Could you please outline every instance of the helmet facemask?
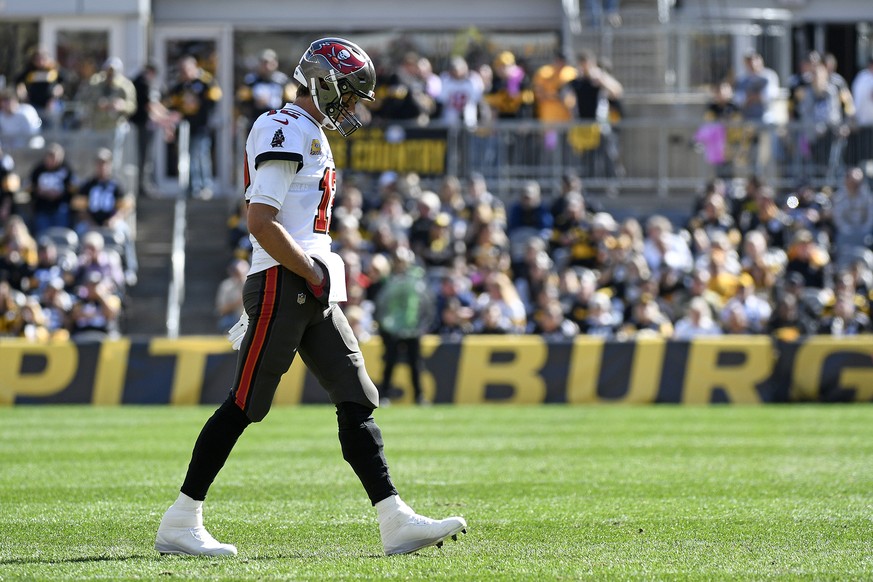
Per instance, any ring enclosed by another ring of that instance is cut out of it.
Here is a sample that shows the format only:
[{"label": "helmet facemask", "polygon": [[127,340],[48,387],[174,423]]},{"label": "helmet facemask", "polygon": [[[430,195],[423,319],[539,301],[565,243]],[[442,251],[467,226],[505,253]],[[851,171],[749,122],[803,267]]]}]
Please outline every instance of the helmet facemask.
[{"label": "helmet facemask", "polygon": [[[354,44],[341,39],[322,39],[313,43],[303,56],[294,73],[294,78],[307,87],[317,109],[324,117],[322,124],[346,137],[363,125],[353,110],[358,99],[373,101],[374,97],[375,73],[372,63],[366,53]],[[334,66],[330,60],[340,64]]]}]

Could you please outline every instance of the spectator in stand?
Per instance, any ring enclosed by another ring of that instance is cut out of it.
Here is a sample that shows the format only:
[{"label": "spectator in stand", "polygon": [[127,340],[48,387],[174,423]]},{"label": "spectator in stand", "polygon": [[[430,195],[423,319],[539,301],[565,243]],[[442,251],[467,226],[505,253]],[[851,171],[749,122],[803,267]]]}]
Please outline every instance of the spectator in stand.
[{"label": "spectator in stand", "polygon": [[823,62],[821,56],[817,51],[810,51],[802,56],[798,64],[797,71],[789,78],[787,86],[788,90],[788,101],[787,103],[790,117],[794,120],[798,119],[800,106],[800,102],[805,90],[812,84],[815,67]]},{"label": "spectator in stand", "polygon": [[249,127],[259,115],[267,111],[281,109],[285,104],[293,101],[296,95],[295,85],[286,74],[278,70],[279,64],[276,52],[268,48],[260,52],[256,67],[245,75],[236,95],[240,113],[248,122]]},{"label": "spectator in stand", "polygon": [[113,284],[105,280],[99,271],[89,271],[76,291],[77,299],[71,310],[71,337],[74,339],[86,337],[111,337],[117,335],[118,331],[119,317],[121,310],[121,300],[113,291]]},{"label": "spectator in stand", "polygon": [[759,231],[749,231],[743,239],[741,264],[743,272],[748,273],[753,279],[757,289],[766,291],[771,296],[778,277],[783,273],[787,262],[787,256],[782,248],[768,248],[766,237]]},{"label": "spectator in stand", "polygon": [[40,134],[42,122],[35,108],[26,103],[20,103],[18,97],[12,89],[0,90],[0,139],[7,149],[18,149],[25,148],[34,143],[31,139]]},{"label": "spectator in stand", "polygon": [[583,181],[573,169],[564,173],[561,177],[559,194],[555,197],[550,206],[550,212],[553,217],[554,224],[557,225],[561,223],[567,204],[567,199],[577,195],[582,197],[585,212],[599,210],[595,208],[589,208],[588,202],[585,198],[585,193]]},{"label": "spectator in stand", "polygon": [[28,291],[31,294],[41,294],[50,282],[56,280],[64,281],[65,269],[70,267],[70,265],[65,265],[61,262],[67,262],[69,258],[60,256],[57,246],[50,238],[44,237],[37,242],[37,258],[34,266],[30,285]]},{"label": "spectator in stand", "polygon": [[692,301],[698,298],[702,299],[706,303],[709,308],[710,316],[713,317],[720,314],[725,302],[724,298],[709,286],[712,276],[711,271],[707,269],[695,269],[690,275],[686,284],[687,288],[683,304],[690,307]]},{"label": "spectator in stand", "polygon": [[853,146],[849,150],[849,164],[859,164],[863,160],[873,159],[873,53],[868,59],[866,68],[859,71],[852,82],[851,91],[853,98],[855,113],[855,121],[858,128],[853,140]]},{"label": "spectator in stand", "polygon": [[112,152],[106,148],[102,148],[97,151],[94,174],[83,184],[79,187],[77,194],[72,198],[72,205],[78,214],[75,228],[81,237],[88,230],[100,230],[111,234],[113,240],[122,246],[124,250],[122,258],[125,271],[125,279],[128,286],[136,285],[138,265],[134,239],[129,221],[134,209],[133,196],[125,192],[124,187],[112,176],[113,160]]},{"label": "spectator in stand", "polygon": [[626,340],[644,337],[655,337],[670,338],[673,333],[673,327],[669,318],[662,312],[659,304],[655,297],[649,294],[644,294],[631,307],[629,316],[621,327],[617,335],[618,339]]},{"label": "spectator in stand", "polygon": [[124,76],[123,63],[118,57],[110,57],[103,64],[101,70],[90,77],[79,89],[75,100],[84,106],[82,123],[84,127],[100,131],[114,130],[127,127],[127,119],[136,112],[137,102],[136,90],[131,80]]},{"label": "spectator in stand", "polygon": [[472,308],[463,306],[457,298],[453,298],[446,302],[444,308],[438,312],[438,318],[433,333],[438,334],[444,340],[455,341],[459,341],[466,335],[474,333],[473,321],[475,314]]},{"label": "spectator in stand", "polygon": [[5,225],[11,215],[16,211],[15,200],[15,195],[20,189],[21,185],[20,178],[15,171],[15,163],[13,158],[0,147],[0,225]]},{"label": "spectator in stand", "polygon": [[851,294],[841,294],[836,297],[833,315],[823,318],[817,333],[835,336],[853,336],[870,333],[871,329],[870,317],[859,311]]},{"label": "spectator in stand", "polygon": [[622,24],[622,20],[619,8],[619,0],[585,0],[588,17],[590,26],[595,30],[599,30],[605,23],[614,28],[619,28]]},{"label": "spectator in stand", "polygon": [[490,216],[494,220],[500,225],[506,227],[506,210],[503,201],[489,191],[487,182],[485,178],[481,173],[473,172],[468,179],[466,187],[466,207],[461,216],[468,222],[468,237],[470,233],[470,226],[474,221],[473,217],[481,206],[485,206],[491,211]]},{"label": "spectator in stand", "polygon": [[471,71],[466,60],[460,56],[454,56],[450,62],[449,69],[441,75],[441,92],[438,100],[441,106],[441,120],[448,125],[463,125],[469,127],[477,126],[479,119],[479,109],[483,100],[484,85],[478,72]]},{"label": "spectator in stand", "polygon": [[37,243],[31,235],[25,223],[18,215],[10,217],[0,238],[0,278],[10,283],[14,289],[27,292],[32,285],[32,276],[36,267],[38,259]]},{"label": "spectator in stand", "polygon": [[526,268],[523,275],[515,278],[514,283],[529,319],[538,309],[538,300],[542,292],[548,288],[556,288],[558,277],[554,270],[554,263],[546,251],[539,251],[530,260],[526,261]]},{"label": "spectator in stand", "polygon": [[740,230],[745,233],[751,230],[759,230],[765,234],[770,247],[784,247],[786,240],[790,235],[791,225],[790,217],[775,203],[775,194],[770,187],[764,186],[757,190],[755,209],[755,213],[748,216],[748,221],[743,220],[747,227]]},{"label": "spectator in stand", "polygon": [[463,195],[462,183],[455,175],[447,175],[441,181],[439,187],[438,194],[440,201],[440,210],[449,216],[451,221],[450,228],[453,239],[457,241],[465,241],[469,225],[465,216],[466,212],[466,204]]},{"label": "spectator in stand", "polygon": [[436,111],[436,102],[434,96],[428,93],[427,82],[423,75],[422,60],[415,52],[408,52],[403,57],[401,62],[394,72],[389,76],[381,92],[383,93],[376,115],[386,120],[407,121],[423,126],[427,124]]},{"label": "spectator in stand", "polygon": [[101,288],[119,296],[123,295],[125,287],[125,281],[120,257],[116,251],[105,249],[105,239],[101,233],[94,231],[88,231],[81,239],[81,250],[79,254],[79,261],[75,275],[76,284],[85,288],[86,282],[92,279],[91,274],[96,273],[100,276],[95,280],[100,283]]},{"label": "spectator in stand", "polygon": [[532,116],[532,108],[534,97],[530,84],[530,80],[525,70],[517,64],[515,56],[511,51],[502,51],[495,58],[492,64],[493,78],[490,88],[485,96],[485,100],[492,110],[494,117],[501,119],[511,119],[528,118]]},{"label": "spectator in stand", "polygon": [[224,334],[237,322],[243,312],[242,291],[249,269],[249,262],[239,259],[233,259],[227,267],[227,276],[219,285],[215,300],[215,309],[218,316],[217,327],[218,332]]},{"label": "spectator in stand", "polygon": [[712,312],[709,305],[705,299],[701,297],[695,297],[690,300],[686,315],[678,320],[674,325],[673,339],[678,340],[688,340],[702,336],[717,336],[722,334],[722,329],[714,320],[712,316]]},{"label": "spectator in stand", "polygon": [[39,303],[45,316],[45,323],[51,338],[55,340],[62,341],[69,339],[70,318],[74,301],[65,290],[64,279],[58,278],[49,280],[39,295]]},{"label": "spectator in stand", "polygon": [[[577,76],[578,71],[567,63],[562,50],[556,49],[552,62],[544,65],[536,70],[532,79],[532,87],[534,95],[535,117],[541,122],[548,124],[569,122],[572,118],[571,110],[564,101],[561,94],[563,88]],[[544,145],[547,151],[554,151],[558,146],[558,133],[552,129],[548,129],[544,134]]]},{"label": "spectator in stand", "polygon": [[[767,326],[766,332],[777,339],[784,341],[795,341],[801,337],[816,333],[816,326],[813,322],[805,321],[801,318],[797,295],[785,294],[777,302]],[[813,323],[810,327],[808,323]]]},{"label": "spectator in stand", "polygon": [[744,58],[744,72],[738,76],[734,86],[734,95],[743,119],[752,125],[748,128],[752,133],[749,164],[758,171],[770,164],[770,153],[773,146],[771,133],[762,130],[761,124],[770,124],[774,122],[774,106],[779,97],[779,78],[775,71],[766,67],[762,56],[755,51],[748,51]]},{"label": "spectator in stand", "polygon": [[740,109],[734,101],[733,86],[727,81],[721,81],[714,86],[704,114],[704,124],[696,134],[695,138],[704,148],[706,159],[715,169],[716,176],[726,178],[733,176],[733,163],[738,153],[744,146],[744,132],[735,125],[741,118]]},{"label": "spectator in stand", "polygon": [[565,208],[554,225],[549,242],[551,251],[557,262],[569,265],[590,268],[597,268],[598,251],[597,244],[592,235],[592,223],[586,214],[584,200],[580,194],[575,192],[567,195],[565,202]]},{"label": "spectator in stand", "polygon": [[35,108],[42,122],[44,129],[54,129],[59,120],[65,80],[63,74],[46,49],[40,48],[33,51],[29,62],[25,69],[18,75],[15,82],[17,95],[20,100],[28,103]]},{"label": "spectator in stand", "polygon": [[745,273],[739,277],[739,284],[736,294],[726,302],[721,315],[722,322],[726,326],[737,305],[744,313],[744,319],[749,330],[753,333],[764,333],[772,314],[772,308],[767,300],[763,299],[757,295],[754,280],[749,274]]},{"label": "spectator in stand", "polygon": [[189,194],[202,199],[211,199],[213,194],[212,138],[213,115],[222,96],[222,91],[210,73],[202,69],[193,55],[186,55],[178,60],[178,82],[170,89],[165,102],[166,107],[176,113],[175,118],[187,120],[190,130],[189,152],[190,156],[190,183],[188,188]]},{"label": "spectator in stand", "polygon": [[646,238],[644,243],[643,254],[652,272],[652,276],[658,279],[662,279],[667,275],[683,276],[689,272],[693,265],[693,257],[686,241],[677,233],[673,232],[673,226],[669,219],[661,215],[654,215],[647,220],[646,227]]},{"label": "spectator in stand", "polygon": [[873,195],[862,169],[858,167],[852,167],[847,170],[842,185],[833,196],[833,219],[835,232],[834,247],[835,259],[839,265],[846,266],[865,249],[869,248],[873,242]]},{"label": "spectator in stand", "polygon": [[0,277],[0,337],[6,337],[13,336],[20,325],[21,315],[21,307],[24,303],[26,299],[22,292],[13,288],[8,281]]},{"label": "spectator in stand", "polygon": [[792,193],[787,196],[783,210],[793,228],[802,228],[810,230],[815,234],[826,233],[832,240],[832,205],[830,197],[822,191],[815,189],[810,183],[803,183]]},{"label": "spectator in stand", "polygon": [[509,333],[523,333],[527,324],[527,315],[525,307],[512,280],[504,272],[494,271],[486,275],[484,283],[484,290],[477,299],[479,310],[482,314],[483,320],[487,319],[484,313],[494,306],[498,307],[500,314],[499,321],[501,322],[500,327],[504,327]]},{"label": "spectator in stand", "polygon": [[614,339],[621,325],[622,321],[613,308],[610,296],[604,292],[597,292],[592,295],[588,305],[587,313],[582,321],[578,324],[581,332],[588,336],[600,337],[606,340]]},{"label": "spectator in stand", "polygon": [[47,319],[37,299],[29,296],[21,308],[17,329],[12,332],[17,336],[32,342],[46,342],[51,338],[51,334],[47,326]]},{"label": "spectator in stand", "polygon": [[[617,176],[618,161],[614,154],[618,151],[616,147],[608,147],[607,142],[612,137],[608,125],[609,99],[618,100],[623,96],[623,85],[598,65],[595,54],[590,51],[582,51],[578,58],[578,75],[562,89],[562,94],[567,106],[578,120],[594,129],[597,135],[596,148],[583,151],[582,166],[588,176],[603,175],[612,178]],[[597,167],[602,163],[604,167],[603,173]]]},{"label": "spectator in stand", "polygon": [[833,290],[826,290],[822,295],[823,301],[822,318],[834,314],[838,297],[848,297],[852,299],[858,312],[870,316],[870,301],[868,295],[862,292],[856,287],[855,282],[854,275],[849,267],[839,270],[834,278],[834,285]]},{"label": "spectator in stand", "polygon": [[803,277],[805,287],[821,289],[832,287],[832,266],[829,253],[824,247],[814,240],[811,232],[807,230],[800,230],[795,233],[791,243],[787,250],[788,260],[786,267],[786,276],[796,272]]},{"label": "spectator in stand", "polygon": [[561,303],[554,299],[548,301],[544,308],[538,313],[532,333],[539,335],[547,342],[567,340],[571,339],[579,334],[579,327],[565,316]]},{"label": "spectator in stand", "polygon": [[430,225],[427,241],[420,248],[421,261],[427,268],[438,267],[448,267],[452,265],[456,258],[465,254],[465,247],[462,239],[457,239],[452,232],[451,216],[444,212],[439,212]]},{"label": "spectator in stand", "polygon": [[65,150],[59,143],[52,143],[46,147],[42,161],[33,168],[30,175],[30,194],[32,209],[32,232],[37,237],[43,234],[46,229],[53,226],[58,226],[67,228],[71,226],[70,206],[75,184],[73,170],[65,160]]},{"label": "spectator in stand", "polygon": [[512,205],[509,211],[507,222],[507,232],[511,238],[515,233],[525,229],[536,236],[547,240],[551,235],[551,230],[553,226],[553,218],[548,208],[543,201],[540,186],[538,182],[531,180],[524,183],[522,191],[516,203]]},{"label": "spectator in stand", "polygon": [[731,308],[723,313],[722,326],[726,334],[739,335],[751,334],[755,333],[750,329],[745,311],[741,305],[734,303]]},{"label": "spectator in stand", "polygon": [[[460,321],[454,321],[452,325],[458,324],[462,321],[471,321],[474,314],[473,310],[476,305],[476,298],[470,290],[471,283],[468,277],[457,273],[449,272],[441,277],[435,298],[435,313],[442,318],[449,304],[453,304],[452,309],[459,317]],[[449,325],[444,320],[436,324],[440,326]],[[439,328],[432,328],[432,332],[439,333]]]},{"label": "spectator in stand", "polygon": [[132,81],[136,95],[136,108],[129,120],[135,127],[137,132],[137,160],[138,164],[137,181],[137,194],[149,196],[157,192],[158,188],[154,165],[155,141],[159,132],[168,140],[172,139],[174,124],[171,113],[162,103],[163,93],[158,81],[158,68],[155,62],[149,61]]},{"label": "spectator in stand", "polygon": [[798,120],[802,126],[800,136],[801,142],[799,148],[802,158],[813,166],[806,171],[809,175],[833,177],[838,167],[841,163],[845,140],[848,135],[848,116],[854,116],[854,104],[848,112],[844,111],[844,105],[846,89],[841,89],[831,81],[828,69],[824,63],[814,65],[811,83],[797,90],[798,106]]},{"label": "spectator in stand", "polygon": [[597,275],[592,271],[588,269],[578,269],[579,284],[575,296],[570,300],[570,304],[568,310],[568,317],[579,326],[584,333],[587,328],[585,321],[589,316],[592,307],[592,303],[594,296],[598,291],[598,284]]},{"label": "spectator in stand", "polygon": [[693,253],[699,254],[709,251],[709,244],[714,235],[718,233],[732,237],[739,237],[739,233],[736,228],[734,220],[729,211],[725,196],[716,190],[710,190],[705,196],[700,209],[689,221],[687,228],[691,235]]}]

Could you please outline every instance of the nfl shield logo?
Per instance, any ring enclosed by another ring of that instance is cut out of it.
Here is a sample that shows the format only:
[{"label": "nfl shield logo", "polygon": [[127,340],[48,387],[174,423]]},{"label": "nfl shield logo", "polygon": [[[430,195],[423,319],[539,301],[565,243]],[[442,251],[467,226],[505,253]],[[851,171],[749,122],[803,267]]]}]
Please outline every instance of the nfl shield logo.
[{"label": "nfl shield logo", "polygon": [[297,299],[297,303],[301,305],[305,303],[306,299],[306,294],[302,292],[298,294]]}]

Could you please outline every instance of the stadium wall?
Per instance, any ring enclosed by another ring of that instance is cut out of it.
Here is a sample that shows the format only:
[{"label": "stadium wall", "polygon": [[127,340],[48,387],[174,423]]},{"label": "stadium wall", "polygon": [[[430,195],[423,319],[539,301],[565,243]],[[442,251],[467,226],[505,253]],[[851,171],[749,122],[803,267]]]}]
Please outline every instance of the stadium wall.
[{"label": "stadium wall", "polygon": [[[437,403],[591,404],[608,403],[637,404],[662,403],[693,404],[725,403],[752,404],[775,402],[829,401],[868,402],[873,400],[873,336],[847,338],[813,337],[794,342],[779,341],[767,336],[732,336],[681,342],[653,338],[627,342],[608,342],[592,337],[580,337],[573,341],[549,344],[537,336],[469,336],[458,342],[440,341],[439,337],[426,337],[423,342],[425,394]],[[223,402],[235,369],[235,354],[223,337],[187,337],[174,340],[165,338],[108,340],[103,342],[38,344],[14,339],[0,339],[0,405],[76,403],[102,405],[139,404],[191,405]],[[298,358],[282,379],[275,403],[289,405],[329,402],[326,396]],[[371,376],[378,384],[382,375],[382,343],[376,338],[361,345]],[[404,394],[392,402],[411,402],[411,385],[406,365],[396,367],[394,383]]]}]

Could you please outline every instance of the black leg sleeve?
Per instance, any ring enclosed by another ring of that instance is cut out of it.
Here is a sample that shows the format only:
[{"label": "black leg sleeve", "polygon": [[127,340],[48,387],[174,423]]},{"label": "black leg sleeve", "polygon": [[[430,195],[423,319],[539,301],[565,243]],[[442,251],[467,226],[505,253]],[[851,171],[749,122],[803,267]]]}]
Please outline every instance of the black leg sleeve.
[{"label": "black leg sleeve", "polygon": [[229,397],[215,412],[205,424],[195,444],[181,492],[196,500],[204,500],[210,486],[225,463],[239,437],[251,422],[240,407]]},{"label": "black leg sleeve", "polygon": [[356,473],[373,505],[386,498],[398,493],[391,481],[388,466],[383,451],[383,443],[381,431],[372,417],[372,409],[353,402],[344,402],[337,405],[339,435],[343,456]]}]

